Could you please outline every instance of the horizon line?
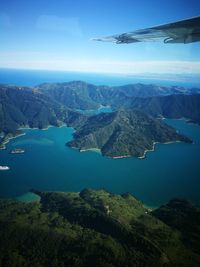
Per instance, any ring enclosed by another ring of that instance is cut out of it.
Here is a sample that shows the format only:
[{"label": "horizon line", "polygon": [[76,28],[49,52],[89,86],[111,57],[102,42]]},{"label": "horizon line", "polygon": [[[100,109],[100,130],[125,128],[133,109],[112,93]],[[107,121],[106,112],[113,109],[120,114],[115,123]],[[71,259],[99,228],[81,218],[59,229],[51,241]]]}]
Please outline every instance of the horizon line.
[{"label": "horizon line", "polygon": [[84,73],[95,74],[112,75],[131,76],[139,76],[143,75],[148,76],[164,76],[168,75],[177,76],[199,76],[200,78],[200,74],[197,70],[197,72],[190,72],[186,73],[182,72],[168,72],[170,71],[162,72],[155,72],[157,71],[151,72],[144,71],[138,72],[122,72],[102,71],[89,70],[61,69],[44,68],[24,67],[14,67],[0,66],[0,70],[12,70],[35,71],[40,71],[59,72],[66,72],[71,73],[69,72],[76,73]]}]

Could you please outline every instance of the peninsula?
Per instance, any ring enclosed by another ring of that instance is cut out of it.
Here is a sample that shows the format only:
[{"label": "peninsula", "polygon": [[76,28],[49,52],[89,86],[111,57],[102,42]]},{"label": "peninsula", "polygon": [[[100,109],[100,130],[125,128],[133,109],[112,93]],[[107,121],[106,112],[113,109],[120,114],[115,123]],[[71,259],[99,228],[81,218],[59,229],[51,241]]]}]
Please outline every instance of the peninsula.
[{"label": "peninsula", "polygon": [[189,138],[177,133],[175,129],[167,125],[162,121],[154,118],[138,110],[120,110],[112,113],[103,113],[89,117],[85,123],[74,134],[74,139],[66,144],[68,146],[78,148],[81,152],[96,148],[101,150],[102,155],[114,158],[121,158],[133,156],[143,158],[147,151],[152,151],[156,142],[163,143],[180,141],[189,143],[193,142]]}]

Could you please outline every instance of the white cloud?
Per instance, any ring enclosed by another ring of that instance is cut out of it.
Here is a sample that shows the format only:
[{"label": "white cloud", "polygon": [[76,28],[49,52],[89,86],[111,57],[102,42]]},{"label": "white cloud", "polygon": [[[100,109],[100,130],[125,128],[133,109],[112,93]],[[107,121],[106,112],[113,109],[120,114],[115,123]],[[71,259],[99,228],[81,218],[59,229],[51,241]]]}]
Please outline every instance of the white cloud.
[{"label": "white cloud", "polygon": [[80,37],[82,36],[82,33],[79,21],[79,19],[75,17],[70,17],[66,18],[64,17],[45,15],[43,15],[39,17],[36,22],[36,27],[43,30],[54,31],[58,31],[65,32],[68,34]]},{"label": "white cloud", "polygon": [[135,74],[148,73],[152,73],[165,74],[163,73],[189,74],[200,73],[200,62],[182,61],[151,61],[133,62],[101,61],[83,61],[73,60],[51,59],[47,59],[45,60],[34,60],[19,62],[16,64],[24,65],[25,67],[34,68],[56,70],[78,71],[89,72],[113,73],[124,74]]},{"label": "white cloud", "polygon": [[9,27],[11,24],[10,17],[5,13],[0,12],[0,27]]}]

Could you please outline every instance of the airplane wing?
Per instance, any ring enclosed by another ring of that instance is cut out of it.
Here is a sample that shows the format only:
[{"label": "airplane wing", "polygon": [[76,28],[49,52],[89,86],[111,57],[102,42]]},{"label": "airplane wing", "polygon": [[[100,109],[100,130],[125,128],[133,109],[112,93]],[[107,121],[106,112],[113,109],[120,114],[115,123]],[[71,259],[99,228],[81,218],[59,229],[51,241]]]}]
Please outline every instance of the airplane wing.
[{"label": "airplane wing", "polygon": [[92,39],[96,41],[100,41],[113,42],[119,44],[124,44],[149,41],[162,41],[165,43],[183,43],[185,44],[200,41],[200,16],[188,19],[175,22],[158,26],[148,28],[131,32],[105,37]]}]

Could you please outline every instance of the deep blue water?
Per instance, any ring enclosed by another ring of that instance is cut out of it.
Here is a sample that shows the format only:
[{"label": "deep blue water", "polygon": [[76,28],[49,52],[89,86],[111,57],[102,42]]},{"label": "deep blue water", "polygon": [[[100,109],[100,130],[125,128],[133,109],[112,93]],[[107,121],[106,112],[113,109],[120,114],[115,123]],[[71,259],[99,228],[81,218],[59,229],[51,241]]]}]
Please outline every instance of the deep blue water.
[{"label": "deep blue water", "polygon": [[[200,161],[199,157],[200,147],[200,126],[192,124],[188,124],[182,120],[167,120],[167,122],[183,133],[194,139],[195,144],[176,143],[167,145],[157,144],[155,152],[147,153],[147,158],[143,160],[135,158],[119,159],[115,160],[103,157],[99,154],[94,152],[87,152],[81,153],[76,150],[66,147],[64,144],[72,138],[73,129],[64,127],[62,128],[50,128],[46,131],[42,130],[25,130],[26,135],[12,140],[7,146],[7,150],[0,150],[0,165],[7,165],[11,167],[10,171],[0,172],[0,195],[6,197],[14,197],[23,195],[23,198],[29,198],[26,194],[31,188],[42,190],[79,191],[86,187],[97,188],[104,188],[116,193],[130,192],[150,206],[156,206],[165,202],[174,197],[185,197],[191,199],[192,201],[200,203]],[[44,82],[61,82],[75,80],[82,80],[96,84],[117,85],[138,82],[144,82],[143,80],[122,76],[111,76],[101,75],[57,72],[10,70],[0,70],[0,83],[10,83],[20,85],[35,85]],[[25,149],[27,153],[20,155],[12,155],[8,152],[15,147],[21,147]],[[149,79],[145,83],[152,83]],[[162,84],[161,80],[158,84]]]},{"label": "deep blue water", "polygon": [[[142,160],[135,158],[116,159],[116,160],[103,157],[99,153],[93,152],[85,152],[81,153],[77,150],[66,147],[64,144],[72,138],[73,129],[65,127],[61,128],[52,127],[47,130],[25,130],[26,134],[10,141],[7,146],[7,150],[0,150],[0,161],[1,165],[7,165],[11,167],[10,171],[0,172],[0,196],[16,196],[21,195],[27,192],[32,188],[41,190],[72,191],[79,191],[86,187],[97,188],[104,188],[116,193],[130,192],[150,206],[156,206],[174,197],[185,197],[191,199],[192,201],[200,203],[200,162],[199,158],[200,144],[200,126],[192,124],[188,124],[182,120],[167,120],[167,122],[175,127],[181,132],[186,134],[194,140],[195,144],[175,143],[166,145],[157,143],[155,151],[147,153],[146,159]],[[27,150],[25,154],[12,155],[8,152],[15,147],[21,147]]]},{"label": "deep blue water", "polygon": [[66,82],[76,80],[80,80],[97,85],[108,85],[112,86],[123,85],[133,83],[155,84],[162,85],[170,86],[175,85],[190,87],[199,87],[200,77],[189,77],[189,79],[185,79],[188,81],[183,81],[181,77],[174,75],[174,81],[172,77],[170,80],[162,79],[158,77],[155,79],[148,78],[144,76],[117,75],[111,74],[107,75],[105,74],[101,74],[73,72],[56,71],[32,70],[27,70],[5,69],[0,69],[0,83],[15,84],[21,86],[34,86],[46,82]]}]

